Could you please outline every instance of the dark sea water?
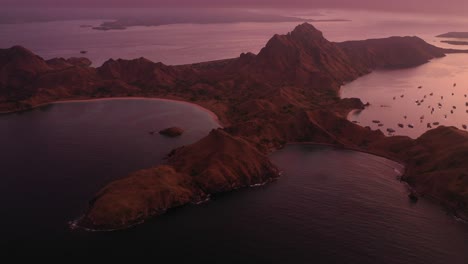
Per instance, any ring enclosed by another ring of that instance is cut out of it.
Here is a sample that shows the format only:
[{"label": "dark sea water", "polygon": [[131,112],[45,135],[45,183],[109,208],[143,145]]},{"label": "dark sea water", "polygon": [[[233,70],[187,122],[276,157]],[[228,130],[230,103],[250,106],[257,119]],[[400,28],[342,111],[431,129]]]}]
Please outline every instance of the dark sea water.
[{"label": "dark sea water", "polygon": [[[129,230],[114,232],[89,232],[67,229],[67,222],[79,216],[86,206],[86,202],[102,185],[135,169],[149,167],[161,162],[163,157],[170,149],[196,140],[218,125],[209,114],[198,108],[182,103],[148,100],[112,100],[76,103],[58,104],[25,113],[0,116],[1,175],[0,204],[3,213],[0,222],[2,255],[92,255],[99,254],[114,258],[123,255],[145,256],[156,261],[175,261],[219,263],[466,263],[468,256],[468,226],[448,215],[437,205],[424,200],[414,204],[408,200],[406,186],[396,179],[404,168],[399,164],[380,157],[362,153],[308,145],[291,145],[271,155],[272,161],[284,172],[278,181],[264,186],[241,190],[218,196],[205,204],[184,206]],[[158,135],[150,136],[147,132],[173,125],[183,126],[187,131],[180,139],[166,139]]]},{"label": "dark sea water", "polygon": [[[139,169],[151,167],[162,162],[163,158],[174,148],[194,142],[207,135],[210,130],[219,126],[210,113],[198,107],[187,103],[148,99],[116,99],[54,104],[19,114],[0,115],[0,173],[2,182],[0,186],[0,206],[3,212],[0,220],[1,242],[16,245],[35,242],[40,246],[44,241],[50,240],[54,242],[61,241],[62,235],[68,231],[67,222],[80,216],[87,207],[87,203],[99,189],[112,180]],[[187,131],[180,138],[167,138],[158,134],[158,131],[171,126],[179,126]],[[157,131],[153,136],[148,131]]]}]

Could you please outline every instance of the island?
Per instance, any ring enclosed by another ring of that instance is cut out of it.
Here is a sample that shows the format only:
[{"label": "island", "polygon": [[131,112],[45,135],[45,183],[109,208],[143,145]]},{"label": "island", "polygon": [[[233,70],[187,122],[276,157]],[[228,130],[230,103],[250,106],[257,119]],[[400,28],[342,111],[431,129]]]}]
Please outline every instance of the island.
[{"label": "island", "polygon": [[[137,17],[127,16],[118,17],[112,20],[103,22],[99,25],[92,29],[105,31],[112,30],[123,30],[130,27],[141,26],[156,26],[180,24],[213,24],[252,23],[292,22],[347,22],[347,19],[335,18],[324,18],[314,19],[259,12],[249,10],[216,8],[218,9],[198,9],[194,12],[189,10],[178,10],[175,15],[173,12],[169,13],[165,12],[145,14]],[[321,14],[315,12],[314,16],[320,16]]]},{"label": "island", "polygon": [[59,100],[64,100],[130,96],[166,98],[176,100],[190,101],[214,112],[222,123],[224,128],[213,129],[208,135],[197,142],[171,151],[164,164],[134,172],[105,186],[90,200],[88,209],[76,225],[89,230],[113,230],[127,228],[182,205],[201,202],[213,195],[245,187],[272,182],[280,176],[279,170],[269,161],[268,154],[292,142],[304,142],[329,145],[378,155],[406,164],[406,170],[402,178],[411,185],[418,195],[432,198],[458,216],[468,218],[468,132],[452,127],[441,126],[427,132],[417,139],[401,136],[385,136],[383,132],[360,126],[347,120],[349,111],[365,108],[364,102],[356,98],[341,99],[338,94],[342,84],[356,79],[376,69],[397,69],[417,66],[450,53],[467,52],[453,49],[443,49],[429,44],[417,37],[395,37],[335,43],[324,38],[322,32],[305,22],[286,35],[274,35],[258,54],[244,53],[236,58],[188,65],[170,66],[140,58],[131,60],[109,60],[97,68],[81,63],[61,59],[45,60],[20,46],[0,50],[0,111],[7,112],[24,110]]},{"label": "island", "polygon": [[164,129],[160,131],[159,130],[159,134],[169,137],[177,137],[183,134],[184,132],[185,131],[181,128],[177,127],[172,127]]},{"label": "island", "polygon": [[468,38],[468,32],[449,32],[437,36],[435,37],[444,38]]},{"label": "island", "polygon": [[440,42],[445,43],[453,45],[468,45],[468,41],[442,41]]}]

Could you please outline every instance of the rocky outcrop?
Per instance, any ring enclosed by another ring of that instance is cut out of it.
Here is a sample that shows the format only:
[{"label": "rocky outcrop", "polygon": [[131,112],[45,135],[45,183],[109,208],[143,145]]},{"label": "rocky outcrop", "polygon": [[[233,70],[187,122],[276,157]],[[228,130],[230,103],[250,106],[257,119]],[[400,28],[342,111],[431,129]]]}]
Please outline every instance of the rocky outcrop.
[{"label": "rocky outcrop", "polygon": [[167,209],[183,205],[193,201],[200,200],[204,194],[197,192],[197,187],[193,185],[191,177],[187,174],[177,172],[172,166],[160,166],[154,168],[138,171],[133,173],[122,179],[113,182],[102,189],[90,203],[90,207],[87,213],[80,221],[79,225],[86,228],[104,230],[112,230],[124,228],[141,222],[152,216],[158,215],[164,213]]},{"label": "rocky outcrop", "polygon": [[468,217],[468,132],[460,130],[454,127],[442,127],[430,130],[414,141],[412,146],[406,149],[405,158],[407,166],[407,170],[405,178],[416,190],[419,194],[431,196],[447,207],[463,213]]},{"label": "rocky outcrop", "polygon": [[181,128],[177,127],[172,127],[164,129],[160,131],[159,130],[159,134],[169,137],[177,137],[183,134],[184,132],[185,131]]}]

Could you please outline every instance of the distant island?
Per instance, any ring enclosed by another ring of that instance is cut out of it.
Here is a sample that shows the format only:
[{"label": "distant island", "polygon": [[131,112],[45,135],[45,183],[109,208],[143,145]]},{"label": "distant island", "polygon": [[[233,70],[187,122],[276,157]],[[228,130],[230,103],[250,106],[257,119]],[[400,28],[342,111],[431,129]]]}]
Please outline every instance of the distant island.
[{"label": "distant island", "polygon": [[453,45],[468,45],[468,41],[442,41],[440,42],[445,43]]},{"label": "distant island", "polygon": [[444,38],[468,38],[468,32],[449,32],[437,36],[435,37]]},{"label": "distant island", "polygon": [[111,230],[127,228],[179,206],[204,201],[212,195],[254,185],[272,182],[281,175],[269,159],[267,155],[291,142],[314,143],[367,152],[401,162],[407,167],[402,178],[415,189],[414,195],[431,197],[460,217],[468,219],[468,132],[452,127],[440,127],[428,131],[417,139],[401,136],[386,137],[382,131],[363,127],[348,121],[347,116],[350,111],[366,107],[360,99],[340,99],[339,92],[342,84],[356,79],[377,69],[399,69],[417,66],[450,53],[468,52],[441,48],[429,44],[417,37],[395,37],[335,43],[324,38],[322,32],[305,22],[286,35],[274,35],[258,54],[244,53],[236,58],[188,65],[170,66],[140,58],[131,60],[109,60],[99,67],[91,67],[89,61],[83,58],[46,60],[19,46],[0,50],[0,112],[19,111],[60,100],[132,96],[165,98],[193,102],[214,112],[223,124],[223,128],[216,129],[197,142],[171,151],[164,164],[134,172],[105,186],[90,200],[87,212],[77,223],[80,227],[95,230]]},{"label": "distant island", "polygon": [[129,27],[140,26],[157,26],[177,24],[216,24],[239,23],[260,23],[283,22],[343,22],[349,20],[341,19],[324,19],[326,18],[314,19],[291,16],[287,16],[276,14],[266,13],[240,9],[217,9],[213,10],[209,9],[197,9],[197,11],[189,10],[179,10],[176,16],[171,13],[146,14],[141,16],[121,16],[111,20],[106,21],[97,26],[93,27],[93,29],[106,31],[111,30],[122,30]]},{"label": "distant island", "polygon": [[109,22],[105,22],[98,26],[92,28],[96,30],[108,31],[109,30],[124,30],[129,27],[140,26],[159,26],[166,25],[187,23],[188,24],[201,24],[224,23],[236,23],[243,22],[247,23],[252,22],[262,23],[273,22],[346,22],[351,20],[341,19],[304,19],[293,17],[285,17],[281,16],[273,17],[260,17],[262,16],[239,21],[228,19],[223,19],[214,21],[210,19],[201,19],[189,20],[182,22],[170,22],[162,21],[158,18],[141,20],[143,19],[121,19],[114,21]]}]

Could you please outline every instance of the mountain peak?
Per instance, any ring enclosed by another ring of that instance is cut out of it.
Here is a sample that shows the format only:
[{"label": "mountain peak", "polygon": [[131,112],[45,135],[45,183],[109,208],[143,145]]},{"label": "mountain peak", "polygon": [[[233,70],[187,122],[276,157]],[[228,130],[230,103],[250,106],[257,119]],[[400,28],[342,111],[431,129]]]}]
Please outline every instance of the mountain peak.
[{"label": "mountain peak", "polygon": [[303,23],[298,25],[297,25],[292,32],[293,33],[317,33],[322,34],[322,32],[316,28],[311,24],[306,22]]},{"label": "mountain peak", "polygon": [[309,41],[318,40],[325,40],[321,31],[317,29],[312,25],[308,23],[304,23],[295,27],[295,28],[290,34],[291,38],[295,40],[301,40],[311,42]]},{"label": "mountain peak", "polygon": [[16,45],[10,48],[4,49],[0,49],[0,69],[8,69],[8,71],[11,71],[11,74],[15,74],[19,71],[35,73],[44,72],[50,70],[50,68],[44,60],[29,50],[21,46]]},{"label": "mountain peak", "polygon": [[3,57],[9,56],[11,59],[26,58],[34,58],[39,57],[33,53],[29,50],[21,46],[17,45],[16,46],[12,46],[11,48],[4,49],[0,49],[0,55],[1,53]]}]

